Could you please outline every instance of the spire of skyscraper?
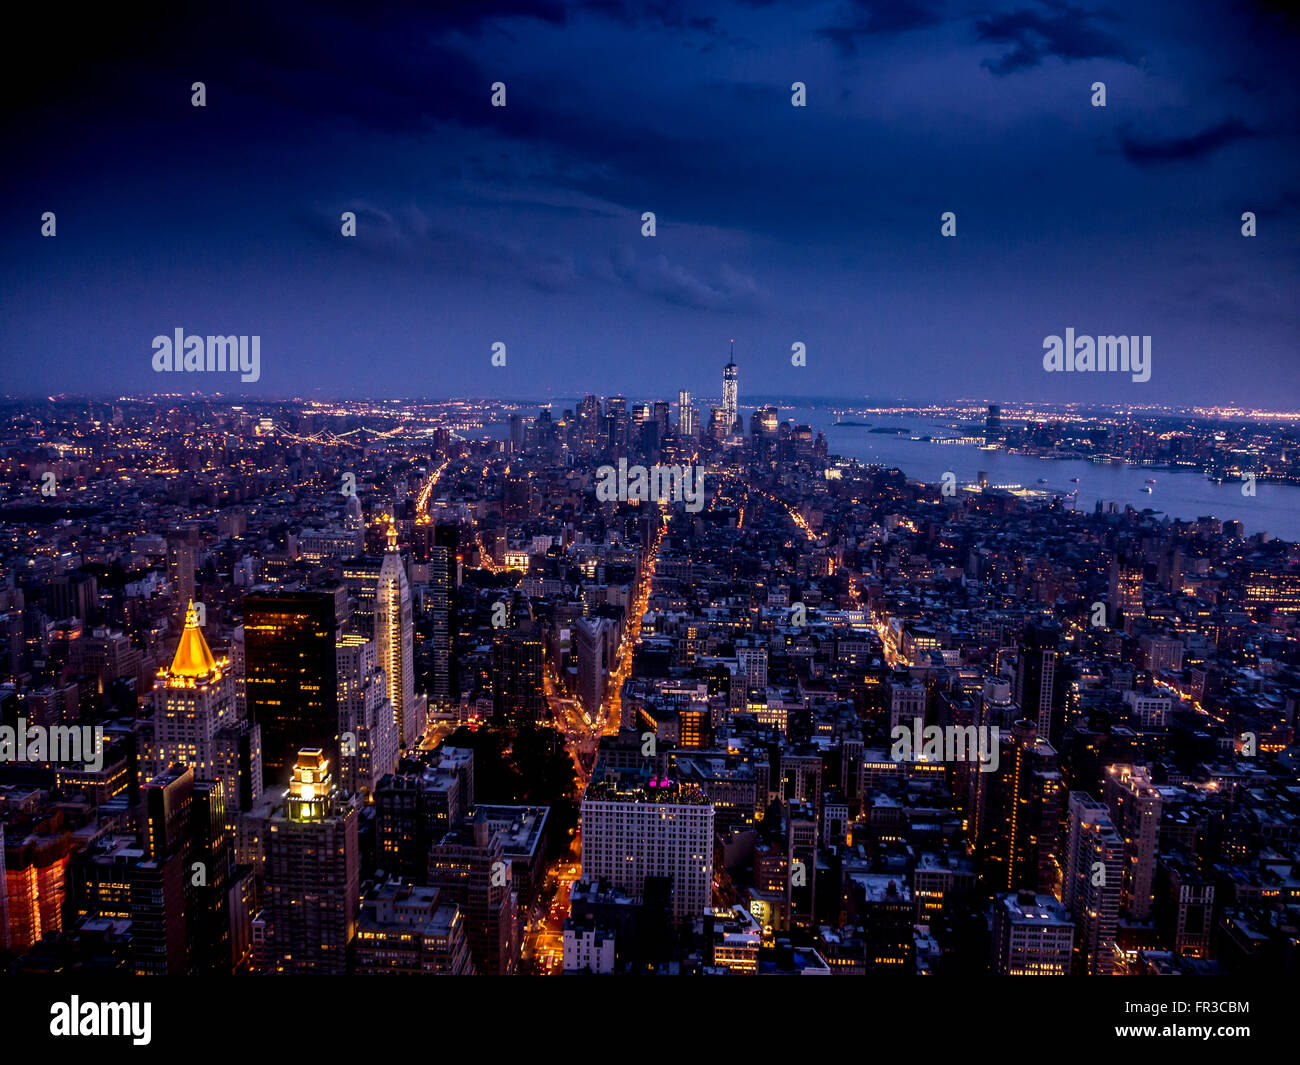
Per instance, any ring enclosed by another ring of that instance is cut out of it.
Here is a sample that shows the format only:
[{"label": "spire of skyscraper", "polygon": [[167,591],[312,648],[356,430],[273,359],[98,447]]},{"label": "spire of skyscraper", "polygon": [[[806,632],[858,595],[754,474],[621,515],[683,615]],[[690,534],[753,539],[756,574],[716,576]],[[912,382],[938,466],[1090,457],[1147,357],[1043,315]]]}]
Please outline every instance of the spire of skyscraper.
[{"label": "spire of skyscraper", "polygon": [[723,409],[726,419],[726,429],[728,434],[732,433],[738,418],[738,370],[734,361],[734,339],[732,339],[730,361],[724,369],[723,388]]}]

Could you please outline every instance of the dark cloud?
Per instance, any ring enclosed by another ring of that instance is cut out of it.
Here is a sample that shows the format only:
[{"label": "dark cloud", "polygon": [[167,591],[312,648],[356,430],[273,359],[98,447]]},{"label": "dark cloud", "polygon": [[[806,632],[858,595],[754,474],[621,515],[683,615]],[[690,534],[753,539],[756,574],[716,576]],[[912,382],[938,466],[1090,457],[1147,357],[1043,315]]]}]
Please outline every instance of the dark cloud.
[{"label": "dark cloud", "polygon": [[[1005,356],[1008,339],[1096,315],[1107,322],[1142,316],[1208,374],[1244,342],[1252,353],[1251,388],[1293,370],[1294,331],[1263,314],[1256,329],[1240,309],[1295,289],[1300,228],[1294,41],[1275,15],[1192,0],[1155,0],[1151,7],[1005,0],[981,13],[950,3],[739,0],[416,3],[283,0],[262,10],[240,0],[225,6],[38,12],[49,63],[7,66],[9,116],[21,116],[0,181],[0,285],[8,295],[0,345],[38,373],[46,349],[113,385],[80,351],[81,334],[103,335],[105,351],[155,333],[160,306],[199,318],[236,312],[255,330],[310,337],[314,359],[338,358],[337,380],[363,391],[377,379],[408,381],[432,322],[446,352],[483,350],[485,328],[572,350],[574,372],[717,385],[696,344],[705,336],[800,337],[821,352],[809,388],[1026,392]],[[1111,110],[1087,107],[1088,74],[1050,59],[1131,63],[1106,71]],[[512,365],[512,387],[553,386],[555,370]],[[1193,273],[1188,251],[1231,262],[1233,277]],[[497,387],[449,353],[458,386]],[[1238,237],[1236,217],[1248,208],[1263,222],[1258,242]],[[59,239],[38,241],[33,218],[57,208]],[[939,212],[957,210],[962,236],[940,239]],[[208,108],[189,107],[191,81],[208,83]],[[790,107],[791,81],[807,81],[809,107]],[[340,236],[341,211],[358,212],[358,237]],[[509,107],[490,107],[490,84],[507,82]],[[1188,306],[1214,311],[1180,336]],[[654,210],[659,235],[641,238],[639,216]],[[988,76],[981,59],[1000,75],[1039,68],[1035,80]],[[1205,378],[1187,372],[1175,387],[1199,390]],[[366,330],[339,338],[353,318]]]},{"label": "dark cloud", "polygon": [[[679,307],[716,312],[758,311],[766,294],[754,277],[723,262],[706,274],[660,253],[639,254],[627,248],[581,255],[553,251],[523,241],[503,239],[465,228],[456,229],[436,222],[413,204],[389,211],[361,201],[330,209],[318,208],[297,212],[297,221],[339,255],[360,254],[369,260],[449,277],[476,277],[501,285],[521,285],[546,294],[572,293],[584,282],[604,283]],[[357,217],[356,237],[339,241],[342,212],[351,210]]]},{"label": "dark cloud", "polygon": [[1055,56],[1064,60],[1111,59],[1133,63],[1132,49],[1116,36],[1094,25],[1096,20],[1106,16],[1060,3],[1051,3],[1046,11],[1022,8],[977,19],[975,25],[977,39],[982,42],[1011,45],[1011,49],[996,59],[986,59],[983,65],[999,76],[1039,66],[1046,57]]},{"label": "dark cloud", "polygon": [[893,35],[934,25],[942,20],[943,5],[929,0],[855,0],[841,15],[839,22],[819,28],[818,33],[835,44],[842,54],[854,55],[862,38]]},{"label": "dark cloud", "polygon": [[1206,157],[1229,145],[1260,136],[1257,132],[1237,118],[1231,118],[1189,136],[1145,139],[1126,133],[1121,134],[1120,141],[1123,154],[1128,161],[1140,167],[1154,167],[1196,160]]}]

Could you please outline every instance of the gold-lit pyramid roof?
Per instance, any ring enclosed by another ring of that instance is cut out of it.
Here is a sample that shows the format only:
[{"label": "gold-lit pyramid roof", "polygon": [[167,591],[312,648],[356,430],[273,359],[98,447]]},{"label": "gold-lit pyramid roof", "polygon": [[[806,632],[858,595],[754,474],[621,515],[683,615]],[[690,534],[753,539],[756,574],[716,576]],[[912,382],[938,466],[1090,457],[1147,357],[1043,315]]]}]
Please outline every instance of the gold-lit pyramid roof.
[{"label": "gold-lit pyramid roof", "polygon": [[207,675],[216,669],[216,663],[199,626],[197,613],[192,598],[187,608],[185,627],[170,669],[171,674],[189,677],[198,677]]}]

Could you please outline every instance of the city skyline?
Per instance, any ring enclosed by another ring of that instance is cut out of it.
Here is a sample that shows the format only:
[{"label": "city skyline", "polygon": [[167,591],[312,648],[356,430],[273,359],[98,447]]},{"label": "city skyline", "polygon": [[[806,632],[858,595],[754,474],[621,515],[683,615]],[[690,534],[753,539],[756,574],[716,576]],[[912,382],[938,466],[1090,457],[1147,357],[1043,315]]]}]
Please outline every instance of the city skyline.
[{"label": "city skyline", "polygon": [[[1102,0],[808,0],[469,0],[232,4],[216,9],[24,9],[11,28],[41,62],[0,68],[0,132],[17,150],[0,192],[0,970],[20,992],[4,1039],[101,1036],[174,1049],[204,1027],[185,976],[232,978],[218,1010],[301,1047],[321,1024],[358,1035],[368,1053],[403,1053],[433,1031],[482,1031],[482,1009],[406,1018],[401,1002],[428,984],[357,981],[354,1008],[327,1019],[301,976],[797,976],[870,977],[886,1012],[907,1013],[922,976],[948,1019],[1005,1015],[1004,976],[1089,978],[1019,992],[1018,1034],[1052,1046],[1068,1000],[1081,1047],[1178,1038],[1246,1040],[1291,1022],[1257,987],[1283,993],[1300,952],[1300,246],[1300,15],[1278,0],[1157,0],[1134,11]],[[904,1052],[969,1045],[970,1024],[902,1035]],[[1093,977],[1222,977],[1132,984]]]}]

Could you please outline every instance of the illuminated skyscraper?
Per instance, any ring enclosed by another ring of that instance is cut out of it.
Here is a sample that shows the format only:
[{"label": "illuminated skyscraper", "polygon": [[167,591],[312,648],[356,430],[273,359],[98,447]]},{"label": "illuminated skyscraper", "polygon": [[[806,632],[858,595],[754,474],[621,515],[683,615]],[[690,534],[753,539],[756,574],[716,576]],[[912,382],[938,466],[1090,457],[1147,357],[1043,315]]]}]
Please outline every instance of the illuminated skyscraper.
[{"label": "illuminated skyscraper", "polygon": [[460,690],[455,651],[459,633],[459,592],[461,555],[459,526],[452,524],[438,524],[434,530],[434,542],[429,555],[430,566],[426,607],[430,615],[432,641],[427,675],[425,681],[428,699],[441,709],[459,702]]},{"label": "illuminated skyscraper", "polygon": [[606,651],[606,634],[607,620],[600,618],[584,618],[577,621],[575,627],[575,655],[578,677],[577,693],[579,700],[587,714],[594,719],[599,713],[605,696],[608,667]]},{"label": "illuminated skyscraper", "polygon": [[1020,720],[1009,733],[1000,734],[999,772],[987,774],[982,819],[976,852],[981,878],[991,891],[1001,893],[1022,890],[1048,890],[1053,886],[1055,874],[1054,857],[1063,791],[1056,750],[1039,736],[1032,720]]},{"label": "illuminated skyscraper", "polygon": [[197,610],[190,599],[186,612],[184,629],[171,665],[160,670],[154,690],[154,737],[149,749],[147,774],[152,776],[173,763],[192,767],[199,779],[215,780],[214,736],[220,728],[235,721],[234,680],[228,659],[215,660],[199,626]]},{"label": "illuminated skyscraper", "polygon": [[738,417],[738,369],[734,361],[734,340],[731,340],[731,361],[724,367],[723,386],[723,409],[726,419],[726,430],[728,435],[732,432]]},{"label": "illuminated skyscraper", "polygon": [[496,634],[493,639],[490,674],[494,720],[515,724],[527,722],[543,723],[549,720],[549,710],[543,689],[543,642],[539,633],[526,623],[522,629]]},{"label": "illuminated skyscraper", "polygon": [[412,608],[409,586],[398,546],[395,525],[389,524],[388,545],[378,579],[375,610],[375,637],[378,645],[379,663],[387,677],[389,696],[397,720],[399,741],[404,748],[417,744],[425,728],[426,704],[415,692],[414,673]]},{"label": "illuminated skyscraper", "polygon": [[348,950],[355,931],[360,895],[356,799],[346,799],[333,783],[328,762],[321,749],[303,749],[297,757],[283,812],[272,818],[267,837],[266,865],[267,925],[266,964],[269,971],[285,973],[345,974]]},{"label": "illuminated skyscraper", "polygon": [[1072,912],[1078,932],[1075,945],[1075,972],[1088,975],[1112,975],[1115,967],[1115,942],[1124,876],[1125,854],[1124,841],[1115,828],[1105,805],[1084,792],[1070,792],[1061,888],[1061,902]]},{"label": "illuminated skyscraper", "polygon": [[679,401],[678,434],[684,440],[692,439],[695,434],[695,427],[694,410],[692,406],[692,398],[690,392],[686,390],[679,390]]},{"label": "illuminated skyscraper", "polygon": [[379,668],[376,641],[354,634],[344,634],[337,648],[340,764],[339,784],[348,793],[360,792],[367,797],[372,795],[379,780],[396,768],[399,753],[397,726],[383,670]]},{"label": "illuminated skyscraper", "polygon": [[1125,863],[1123,897],[1129,918],[1142,921],[1151,915],[1153,906],[1153,888],[1158,857],[1158,843],[1163,799],[1160,790],[1153,784],[1149,769],[1144,766],[1121,764],[1108,766],[1103,783],[1103,797],[1110,811],[1112,822],[1125,840]]}]

